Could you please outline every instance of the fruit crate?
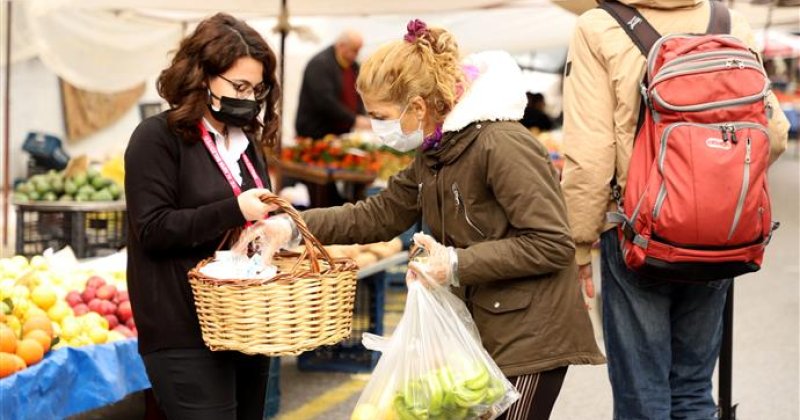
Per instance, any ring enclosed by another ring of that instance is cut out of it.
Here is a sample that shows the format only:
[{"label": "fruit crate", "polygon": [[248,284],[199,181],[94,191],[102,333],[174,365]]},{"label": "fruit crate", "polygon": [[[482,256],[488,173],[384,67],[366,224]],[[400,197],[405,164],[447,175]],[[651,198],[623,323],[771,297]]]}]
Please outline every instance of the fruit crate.
[{"label": "fruit crate", "polygon": [[368,372],[372,370],[380,357],[380,353],[366,349],[361,343],[362,335],[365,331],[382,336],[384,329],[383,321],[386,290],[386,278],[385,271],[381,270],[373,274],[359,279],[357,284],[351,337],[335,345],[322,347],[299,355],[297,361],[298,368],[303,371]]},{"label": "fruit crate", "polygon": [[93,257],[115,252],[125,246],[127,237],[126,206],[124,200],[115,202],[67,203],[58,202],[50,203],[14,203],[16,211],[16,254],[28,257],[42,254],[47,248],[60,249],[67,245],[71,247],[77,258]]}]

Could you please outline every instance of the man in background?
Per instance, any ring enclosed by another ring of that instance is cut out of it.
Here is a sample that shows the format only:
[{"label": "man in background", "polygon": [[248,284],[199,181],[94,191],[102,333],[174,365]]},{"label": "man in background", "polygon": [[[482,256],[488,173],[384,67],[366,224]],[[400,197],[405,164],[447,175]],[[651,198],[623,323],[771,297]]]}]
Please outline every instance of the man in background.
[{"label": "man in background", "polygon": [[356,59],[363,44],[362,35],[352,30],[346,30],[338,37],[335,44],[322,51],[312,58],[307,65],[304,73],[295,125],[297,136],[320,139],[329,134],[342,134],[357,129],[370,129],[369,121],[364,115],[364,108],[355,87],[359,66]]}]

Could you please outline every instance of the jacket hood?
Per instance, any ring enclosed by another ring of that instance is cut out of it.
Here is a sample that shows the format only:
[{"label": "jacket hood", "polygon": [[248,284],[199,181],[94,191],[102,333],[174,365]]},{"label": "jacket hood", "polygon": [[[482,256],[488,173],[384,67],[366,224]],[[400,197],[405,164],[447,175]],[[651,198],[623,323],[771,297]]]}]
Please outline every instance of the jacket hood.
[{"label": "jacket hood", "polygon": [[518,120],[522,118],[527,103],[521,70],[515,61],[506,51],[488,51],[471,55],[464,59],[463,65],[476,67],[479,73],[477,77],[469,86],[443,123],[443,132],[460,131],[473,122],[482,121]]},{"label": "jacket hood", "polygon": [[631,6],[638,7],[660,9],[676,9],[694,7],[708,0],[619,0],[620,2]]}]

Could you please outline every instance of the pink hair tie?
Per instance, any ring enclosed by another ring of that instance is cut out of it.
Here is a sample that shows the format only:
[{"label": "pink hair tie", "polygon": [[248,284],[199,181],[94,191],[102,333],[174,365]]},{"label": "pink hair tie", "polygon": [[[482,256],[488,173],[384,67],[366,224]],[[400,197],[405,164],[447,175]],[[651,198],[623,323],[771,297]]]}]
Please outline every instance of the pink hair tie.
[{"label": "pink hair tie", "polygon": [[414,43],[417,39],[429,32],[426,23],[418,19],[410,20],[407,26],[407,33],[404,37],[404,40],[410,43]]}]

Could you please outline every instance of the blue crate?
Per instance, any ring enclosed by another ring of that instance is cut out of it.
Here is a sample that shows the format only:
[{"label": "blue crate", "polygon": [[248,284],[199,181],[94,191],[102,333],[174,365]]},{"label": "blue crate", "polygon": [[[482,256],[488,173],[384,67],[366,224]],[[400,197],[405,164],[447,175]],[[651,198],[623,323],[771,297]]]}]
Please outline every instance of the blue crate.
[{"label": "blue crate", "polygon": [[351,336],[338,344],[330,346],[326,346],[301,354],[297,360],[298,369],[302,371],[329,371],[354,373],[359,372],[371,372],[377,363],[381,353],[366,349],[361,343],[362,333],[367,332],[379,335],[384,334],[384,326],[383,321],[386,290],[386,277],[384,272],[379,272],[369,277],[359,280],[357,284],[352,330]]},{"label": "blue crate", "polygon": [[405,281],[407,269],[407,264],[399,264],[395,266],[388,268],[385,272],[386,279],[387,285],[390,289],[406,289],[406,281]]},{"label": "blue crate", "polygon": [[29,132],[22,146],[23,151],[28,152],[38,165],[48,169],[55,169],[60,170],[65,168],[70,160],[63,147],[61,139],[52,135],[36,132]]}]

